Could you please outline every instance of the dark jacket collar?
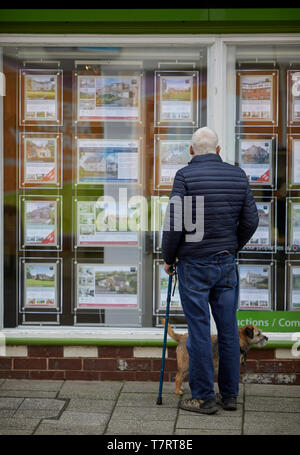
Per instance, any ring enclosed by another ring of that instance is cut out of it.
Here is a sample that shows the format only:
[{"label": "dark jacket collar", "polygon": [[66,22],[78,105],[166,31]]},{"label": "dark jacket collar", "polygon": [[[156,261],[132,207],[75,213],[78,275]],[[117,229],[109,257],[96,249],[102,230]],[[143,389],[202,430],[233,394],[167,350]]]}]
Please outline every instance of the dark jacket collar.
[{"label": "dark jacket collar", "polygon": [[222,158],[216,153],[206,153],[208,154],[196,155],[194,156],[188,164],[192,164],[200,162],[201,163],[203,163],[209,161],[217,161],[222,162]]}]

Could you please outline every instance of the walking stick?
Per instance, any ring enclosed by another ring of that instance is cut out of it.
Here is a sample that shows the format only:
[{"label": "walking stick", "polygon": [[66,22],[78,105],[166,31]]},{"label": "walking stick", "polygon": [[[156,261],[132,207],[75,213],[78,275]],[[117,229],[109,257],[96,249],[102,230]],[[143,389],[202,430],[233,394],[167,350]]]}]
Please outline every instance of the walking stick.
[{"label": "walking stick", "polygon": [[[167,339],[168,317],[169,319],[169,310],[171,298],[172,282],[173,275],[169,275],[168,288],[167,296],[166,309],[165,321],[164,334],[163,346],[162,355],[161,367],[160,378],[159,390],[156,404],[161,406],[162,402],[162,395],[163,381],[165,362],[165,355]],[[173,266],[170,270],[170,272],[173,272]]]}]

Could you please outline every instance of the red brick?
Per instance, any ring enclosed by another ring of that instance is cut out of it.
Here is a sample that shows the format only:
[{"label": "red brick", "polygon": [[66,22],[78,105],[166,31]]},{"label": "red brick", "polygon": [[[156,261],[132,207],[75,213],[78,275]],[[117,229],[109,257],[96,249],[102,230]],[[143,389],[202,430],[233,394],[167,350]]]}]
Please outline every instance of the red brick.
[{"label": "red brick", "polygon": [[0,370],[0,378],[5,379],[28,379],[29,375],[29,372],[25,370],[24,371],[8,370],[10,371],[4,370]]},{"label": "red brick", "polygon": [[[166,358],[165,361],[165,371],[169,371],[176,372],[177,370],[177,363],[176,359],[172,359]],[[155,360],[157,359],[153,360],[153,371],[160,371],[161,369],[161,360]]]},{"label": "red brick", "polygon": [[275,350],[273,349],[251,349],[247,354],[247,360],[250,359],[275,359]]},{"label": "red brick", "polygon": [[136,379],[136,372],[134,371],[113,371],[107,372],[109,371],[105,372],[101,372],[100,375],[101,380],[122,380],[135,381]]},{"label": "red brick", "polygon": [[118,359],[116,360],[117,364],[117,369],[122,371],[126,370],[131,371],[129,370],[138,371],[151,371],[152,369],[152,360],[148,358],[139,358],[135,359]]},{"label": "red brick", "polygon": [[300,374],[296,374],[296,379],[294,383],[292,384],[296,385],[300,385]]},{"label": "red brick", "polygon": [[27,372],[29,373],[29,378],[32,379],[39,379],[58,380],[64,380],[65,378],[65,372],[63,371],[55,371],[43,370],[41,371],[35,370]]},{"label": "red brick", "polygon": [[293,361],[289,360],[279,360],[275,361],[269,360],[260,360],[258,363],[258,372],[273,373],[293,373],[295,370],[295,364]]},{"label": "red brick", "polygon": [[116,347],[112,346],[99,346],[98,349],[98,355],[101,359],[103,357],[116,358],[120,357],[121,358],[132,358],[133,356],[133,347],[127,346]]},{"label": "red brick", "polygon": [[13,368],[12,367],[12,359],[8,357],[0,357],[0,370],[3,369],[5,370]]},{"label": "red brick", "polygon": [[300,359],[298,360],[294,360],[294,370],[296,373],[300,373]]},{"label": "red brick", "polygon": [[248,372],[247,373],[253,372],[253,373],[258,371],[258,362],[255,360],[247,359],[246,365],[242,366],[242,364],[240,370],[242,373]]},{"label": "red brick", "polygon": [[64,353],[63,352],[63,346],[41,346],[29,345],[28,348],[28,357],[63,357]]},{"label": "red brick", "polygon": [[100,380],[100,374],[99,372],[91,371],[66,371],[65,374],[65,379],[68,380]]},{"label": "red brick", "polygon": [[65,358],[61,359],[59,358],[57,359],[49,359],[49,370],[81,370],[82,368],[82,360],[79,358]]},{"label": "red brick", "polygon": [[176,347],[168,347],[168,358],[171,358],[176,359]]},{"label": "red brick", "polygon": [[32,370],[42,370],[47,368],[47,363],[46,359],[40,358],[14,358],[13,364],[13,368],[15,369]]},{"label": "red brick", "polygon": [[[136,374],[136,380],[139,381],[159,381],[160,379],[160,372],[153,372],[137,371]],[[164,374],[164,381],[168,382],[170,379],[169,373],[165,371]]]},{"label": "red brick", "polygon": [[107,359],[109,358],[102,359],[95,359],[87,358],[83,360],[83,369],[85,370],[106,371],[115,371],[117,366],[117,360],[115,359]]}]

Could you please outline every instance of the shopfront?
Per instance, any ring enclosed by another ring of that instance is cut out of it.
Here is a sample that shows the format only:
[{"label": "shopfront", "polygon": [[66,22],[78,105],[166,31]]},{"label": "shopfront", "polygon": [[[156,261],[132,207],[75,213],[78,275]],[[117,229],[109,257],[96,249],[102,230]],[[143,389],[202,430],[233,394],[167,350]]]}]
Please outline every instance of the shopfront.
[{"label": "shopfront", "polygon": [[[1,272],[0,326],[7,345],[5,356],[0,357],[0,377],[99,379],[158,379],[160,366],[158,359],[162,338],[161,317],[165,312],[167,277],[162,270],[161,247],[161,228],[175,172],[188,163],[191,134],[198,128],[206,125],[218,132],[222,160],[242,167],[246,172],[256,200],[260,221],[256,233],[237,258],[240,280],[238,325],[255,324],[268,334],[269,342],[265,350],[253,350],[244,380],[297,384],[300,380],[297,344],[300,338],[300,28],[300,11],[284,12],[276,27],[276,9],[271,22],[252,16],[253,23],[233,15],[230,20],[218,12],[205,15],[207,10],[197,10],[198,23],[188,10],[146,14],[146,10],[136,12],[134,29],[129,27],[133,19],[120,13],[113,23],[108,13],[98,10],[98,22],[83,11],[82,19],[71,9],[69,24],[58,14],[43,22],[38,13],[12,17],[9,10],[3,10],[0,64],[4,94],[1,98],[1,176],[0,180]],[[187,330],[177,289],[171,301],[170,321],[181,331]],[[169,361],[166,378],[171,380],[176,370],[174,344],[169,340]]]}]

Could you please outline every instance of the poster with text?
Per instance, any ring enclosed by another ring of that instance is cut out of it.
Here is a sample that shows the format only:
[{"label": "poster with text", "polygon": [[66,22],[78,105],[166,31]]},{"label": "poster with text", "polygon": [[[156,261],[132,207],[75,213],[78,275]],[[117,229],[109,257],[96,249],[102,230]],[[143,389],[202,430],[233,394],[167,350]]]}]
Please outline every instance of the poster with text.
[{"label": "poster with text", "polygon": [[242,122],[249,122],[253,121],[262,123],[274,121],[273,96],[273,79],[272,75],[265,74],[257,75],[252,75],[248,73],[240,76],[240,99],[239,120]]},{"label": "poster with text", "polygon": [[[168,287],[169,277],[164,270],[163,265],[164,264],[160,264],[158,265],[159,269],[159,285],[158,306],[158,310],[164,309],[166,308],[167,300]],[[171,312],[173,310],[181,310],[182,312],[182,307],[179,293],[178,286],[175,289],[175,291],[174,295],[171,295],[170,308]]]},{"label": "poster with text", "polygon": [[110,308],[138,308],[138,275],[136,266],[91,264],[77,264],[77,309],[85,308],[89,309]]},{"label": "poster with text", "polygon": [[[101,204],[96,201],[77,201],[77,246],[85,246],[89,247],[98,246],[130,246],[137,245],[138,241],[138,232],[130,230],[131,225],[130,220],[135,214],[135,209],[126,206],[120,209],[120,205],[112,204]],[[120,230],[125,224],[128,230]],[[124,212],[126,219],[121,219]]]},{"label": "poster with text", "polygon": [[271,186],[273,181],[272,158],[272,139],[239,139],[239,165],[245,172],[250,184],[257,185],[263,185]]},{"label": "poster with text", "polygon": [[240,289],[239,302],[239,309],[263,310],[271,310],[270,273],[270,266],[264,265],[241,265],[240,263],[239,268]]},{"label": "poster with text", "polygon": [[295,185],[299,185],[300,183],[300,136],[297,137],[299,138],[291,138],[292,156],[292,181],[291,183]]},{"label": "poster with text", "polygon": [[43,247],[50,246],[57,246],[57,202],[52,200],[47,200],[43,201],[39,200],[24,200],[24,242],[25,246],[34,245],[38,245]]},{"label": "poster with text", "polygon": [[191,141],[169,140],[162,140],[164,139],[157,141],[159,160],[158,166],[159,166],[158,186],[171,188],[173,184],[174,178],[177,171],[188,164],[192,157],[189,152]]},{"label": "poster with text", "polygon": [[137,183],[139,178],[139,141],[92,139],[77,138],[77,184],[88,184],[119,183]]},{"label": "poster with text", "polygon": [[31,184],[40,185],[55,184],[58,182],[57,161],[57,139],[53,137],[28,137],[24,136],[23,143],[24,150],[23,153],[23,166],[24,166],[22,183],[25,185]]},{"label": "poster with text", "polygon": [[288,111],[289,123],[295,125],[300,124],[300,70],[292,70],[288,72],[288,82],[289,88],[288,86],[289,94],[288,92],[289,100],[289,107]]},{"label": "poster with text", "polygon": [[290,267],[291,273],[291,285],[292,283],[290,298],[291,296],[289,307],[290,310],[300,310],[300,266],[292,266]]},{"label": "poster with text", "polygon": [[57,86],[58,82],[57,75],[51,74],[24,74],[24,121],[46,122],[58,120],[58,105]]},{"label": "poster with text", "polygon": [[300,249],[300,203],[295,202],[291,202],[290,224],[291,228],[290,227],[291,243],[291,250],[294,251],[299,251]]},{"label": "poster with text", "polygon": [[37,263],[33,262],[24,264],[25,270],[24,282],[25,298],[25,308],[54,308],[58,307],[57,294],[57,267],[55,263]]},{"label": "poster with text", "polygon": [[141,116],[140,111],[140,100],[141,76],[134,75],[130,76],[86,76],[78,75],[77,112],[77,121],[84,121],[92,122],[103,121],[139,121]]},{"label": "poster with text", "polygon": [[256,203],[259,219],[259,224],[254,234],[250,240],[246,245],[246,249],[263,249],[268,250],[272,249],[271,228],[272,230],[271,202],[258,202]]}]

